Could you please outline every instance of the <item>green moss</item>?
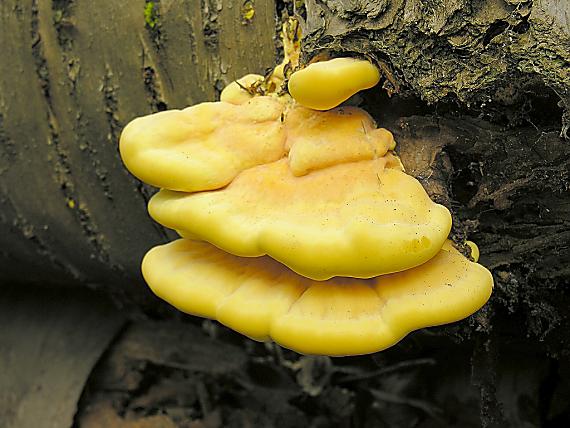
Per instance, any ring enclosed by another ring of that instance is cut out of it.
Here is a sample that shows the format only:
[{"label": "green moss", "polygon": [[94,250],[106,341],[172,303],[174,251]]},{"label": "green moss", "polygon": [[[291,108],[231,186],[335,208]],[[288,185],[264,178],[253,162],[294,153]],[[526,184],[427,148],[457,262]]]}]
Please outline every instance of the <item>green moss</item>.
[{"label": "green moss", "polygon": [[158,23],[158,12],[156,3],[152,1],[148,1],[145,5],[144,14],[145,23],[149,28],[154,29]]}]

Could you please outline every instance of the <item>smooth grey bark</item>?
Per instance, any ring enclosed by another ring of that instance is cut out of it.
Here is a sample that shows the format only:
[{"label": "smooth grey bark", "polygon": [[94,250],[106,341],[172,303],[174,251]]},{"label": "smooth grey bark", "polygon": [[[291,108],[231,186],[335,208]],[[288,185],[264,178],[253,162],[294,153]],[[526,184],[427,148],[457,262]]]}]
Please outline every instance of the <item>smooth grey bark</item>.
[{"label": "smooth grey bark", "polygon": [[136,288],[144,288],[139,278],[139,264],[144,253],[152,246],[166,240],[166,232],[151,221],[146,212],[146,203],[153,190],[140,183],[125,170],[118,154],[118,140],[122,127],[135,117],[170,108],[180,108],[200,102],[214,100],[225,84],[248,72],[262,73],[275,62],[275,6],[272,0],[257,2],[253,19],[245,21],[240,4],[230,0],[194,0],[153,2],[152,15],[145,17],[146,1],[130,0],[103,3],[77,0],[3,0],[0,4],[0,44],[3,48],[0,73],[0,281],[103,283],[115,289],[124,289],[136,280]]}]

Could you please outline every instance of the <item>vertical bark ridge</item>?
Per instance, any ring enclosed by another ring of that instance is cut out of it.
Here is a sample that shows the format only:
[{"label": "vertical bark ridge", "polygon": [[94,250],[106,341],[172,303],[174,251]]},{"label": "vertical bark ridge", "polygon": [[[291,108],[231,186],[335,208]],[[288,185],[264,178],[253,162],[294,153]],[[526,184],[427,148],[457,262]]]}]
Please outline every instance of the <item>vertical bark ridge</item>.
[{"label": "vertical bark ridge", "polygon": [[141,38],[142,52],[142,76],[147,94],[147,101],[153,113],[169,109],[163,93],[164,81],[161,74],[158,70],[158,65],[145,42],[144,38]]},{"label": "vertical bark ridge", "polygon": [[4,109],[5,102],[0,93],[0,177],[10,168],[17,156],[17,150],[15,145],[13,141],[9,136],[6,131],[4,124],[4,115],[2,112]]},{"label": "vertical bark ridge", "polygon": [[[102,264],[110,264],[110,258],[105,248],[104,239],[90,213],[87,199],[78,188],[75,178],[81,175],[74,172],[69,159],[75,145],[90,158],[100,185],[108,192],[108,187],[104,181],[104,173],[101,169],[101,164],[96,155],[96,151],[84,134],[86,123],[76,97],[76,83],[79,76],[80,61],[68,57],[67,52],[72,50],[72,43],[61,36],[49,21],[54,19],[53,10],[46,1],[39,4],[37,0],[33,0],[31,28],[35,51],[36,69],[47,107],[51,145],[55,153],[54,161],[60,184],[68,206],[80,226],[82,233],[92,248],[92,255]],[[62,136],[62,125],[58,115],[61,110],[60,103],[69,105],[67,114],[63,112],[64,134],[73,130],[75,142],[67,135]],[[61,90],[54,93],[52,89],[52,74],[57,75],[56,80],[61,86],[67,86],[68,94],[63,94]]]}]

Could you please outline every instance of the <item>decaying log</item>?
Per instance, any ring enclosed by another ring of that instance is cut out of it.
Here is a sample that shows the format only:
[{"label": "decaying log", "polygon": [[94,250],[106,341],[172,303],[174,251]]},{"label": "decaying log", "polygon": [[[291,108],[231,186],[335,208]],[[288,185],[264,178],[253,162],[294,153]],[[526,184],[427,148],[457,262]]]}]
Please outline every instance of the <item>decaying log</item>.
[{"label": "decaying log", "polygon": [[[117,378],[91,379],[95,405],[102,394],[101,407],[82,412],[79,419],[88,427],[106,420],[116,424],[127,414],[172,425],[176,417],[147,414],[143,406],[177,412],[177,405],[161,403],[164,382],[181,390],[204,381],[213,391],[211,403],[197,386],[185,400],[187,412],[197,407],[195,418],[208,426],[280,421],[296,426],[347,422],[355,412],[355,426],[406,425],[442,426],[441,415],[452,426],[534,426],[548,421],[552,426],[570,416],[564,397],[568,396],[570,245],[570,144],[567,139],[570,120],[570,12],[567,0],[260,0],[241,2],[230,0],[125,0],[105,3],[76,0],[1,0],[0,5],[0,199],[0,286],[25,282],[40,288],[59,283],[75,287],[96,286],[120,296],[119,303],[148,295],[139,273],[140,259],[150,247],[173,236],[148,218],[145,207],[153,190],[130,176],[120,161],[116,144],[123,126],[136,116],[215,99],[226,83],[248,72],[262,73],[276,64],[279,41],[276,34],[284,15],[297,13],[304,23],[303,60],[307,61],[322,52],[367,56],[382,67],[383,83],[362,95],[363,106],[384,126],[394,132],[406,170],[420,180],[433,198],[453,211],[455,239],[471,238],[481,246],[481,262],[493,270],[496,288],[489,306],[468,321],[439,329],[416,332],[393,349],[367,360],[353,359],[348,366],[310,358],[260,352],[262,345],[232,346],[207,338],[201,330],[180,323],[140,322],[129,328],[101,364],[103,368],[126,368],[126,375],[150,377],[136,380],[137,400],[123,402],[132,393],[127,381],[118,388],[116,402],[110,392]],[[435,362],[436,368],[370,378],[368,368],[397,366],[405,359]],[[226,350],[233,360],[225,373],[211,373],[207,355],[222,355]],[[214,384],[237,371],[248,376],[229,380],[231,401]],[[174,315],[153,299],[146,314],[173,319]],[[181,358],[177,367],[174,349],[195,352],[198,359]],[[473,403],[479,403],[480,415],[473,417]],[[276,383],[264,384],[258,371]],[[135,354],[144,353],[143,371]],[[110,404],[124,406],[122,416]],[[281,405],[265,413],[270,402]],[[268,399],[277,389],[280,400]],[[147,326],[154,334],[140,334]]]}]

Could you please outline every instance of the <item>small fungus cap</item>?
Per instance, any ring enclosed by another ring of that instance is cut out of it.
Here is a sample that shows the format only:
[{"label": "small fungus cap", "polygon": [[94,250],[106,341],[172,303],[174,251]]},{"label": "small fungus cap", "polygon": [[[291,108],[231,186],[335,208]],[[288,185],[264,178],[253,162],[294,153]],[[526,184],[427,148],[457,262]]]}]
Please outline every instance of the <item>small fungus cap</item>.
[{"label": "small fungus cap", "polygon": [[207,241],[232,254],[250,257],[268,255],[304,276],[318,280],[324,280],[336,276],[367,278],[382,274],[400,271],[422,264],[438,253],[451,229],[451,216],[446,207],[433,203],[419,182],[398,169],[390,168],[390,156],[385,156],[377,159],[345,163],[317,170],[303,176],[294,176],[286,159],[251,168],[243,172],[225,188],[209,192],[185,193],[162,190],[150,200],[149,209],[151,216],[162,225],[180,231],[185,236]]},{"label": "small fungus cap", "polygon": [[380,81],[380,73],[377,67],[368,61],[352,58],[335,58],[330,60],[313,63],[291,75],[288,85],[289,93],[300,105],[317,110],[327,110],[337,106],[358,92],[375,86]]},{"label": "small fungus cap", "polygon": [[238,105],[246,103],[254,97],[254,95],[250,91],[251,86],[258,82],[262,82],[264,78],[262,75],[254,74],[249,74],[232,82],[223,89],[220,95],[220,101]]},{"label": "small fungus cap", "polygon": [[281,345],[301,353],[337,356],[365,354],[378,351],[394,345],[412,330],[457,321],[468,316],[480,308],[489,298],[493,285],[492,275],[483,267],[470,261],[454,250],[440,250],[436,256],[421,266],[402,272],[366,280],[347,278],[335,278],[321,283],[298,275],[268,257],[254,258],[240,258],[226,253],[207,243],[187,240],[179,240],[150,250],[143,260],[143,275],[154,293],[184,312],[217,320],[237,331],[256,340],[272,339]]},{"label": "small fungus cap", "polygon": [[476,262],[478,262],[480,254],[479,248],[478,247],[475,243],[471,241],[467,241],[466,244],[470,249],[471,251],[471,255],[472,259]]},{"label": "small fungus cap", "polygon": [[182,191],[196,191],[216,189],[225,186],[242,171],[253,166],[274,161],[284,156],[285,131],[281,118],[284,107],[282,103],[272,97],[256,97],[242,105],[221,102],[200,104],[181,110],[173,110],[154,114],[136,119],[129,123],[122,133],[120,141],[120,151],[122,159],[129,170],[140,179],[153,186]]}]

